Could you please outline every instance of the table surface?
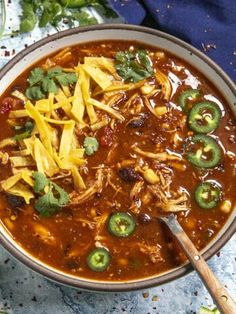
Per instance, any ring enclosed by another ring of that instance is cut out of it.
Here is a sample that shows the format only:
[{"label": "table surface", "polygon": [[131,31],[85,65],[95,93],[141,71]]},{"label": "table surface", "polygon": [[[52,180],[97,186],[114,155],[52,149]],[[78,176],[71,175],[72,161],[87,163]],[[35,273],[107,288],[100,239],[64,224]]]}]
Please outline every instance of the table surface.
[{"label": "table surface", "polygon": [[[168,314],[172,313],[179,314],[184,314],[197,313],[201,305],[209,306],[213,305],[212,300],[208,293],[195,272],[173,282],[154,288],[143,291],[127,293],[100,293],[84,292],[54,283],[33,272],[12,257],[2,247],[0,250],[0,312],[19,314],[49,314],[47,313],[68,314],[88,314],[96,312],[98,314],[119,313],[129,313],[146,314],[151,313]],[[209,261],[209,265],[221,281],[229,290],[232,296],[236,296],[236,236],[234,236],[225,246],[220,252]],[[28,45],[54,31],[50,27],[43,31],[36,28],[30,35],[19,36],[14,38],[6,37],[0,40],[0,68],[5,64],[18,52]],[[12,1],[7,7],[7,16],[11,16],[6,25],[6,33],[17,28],[18,23],[19,1]]]}]

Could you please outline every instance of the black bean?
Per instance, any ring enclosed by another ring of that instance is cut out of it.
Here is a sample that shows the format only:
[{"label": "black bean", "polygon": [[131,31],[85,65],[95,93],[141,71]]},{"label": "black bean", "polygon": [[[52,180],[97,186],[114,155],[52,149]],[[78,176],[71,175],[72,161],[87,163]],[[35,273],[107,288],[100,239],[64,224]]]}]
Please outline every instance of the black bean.
[{"label": "black bean", "polygon": [[144,213],[140,213],[138,216],[138,222],[141,224],[146,224],[151,222],[151,218],[148,214]]},{"label": "black bean", "polygon": [[120,169],[119,170],[119,175],[122,180],[128,183],[131,183],[137,181],[139,179],[139,175],[133,168],[129,167],[125,167]]},{"label": "black bean", "polygon": [[21,207],[25,205],[25,202],[23,198],[19,196],[16,196],[8,194],[6,197],[8,204],[13,208]]},{"label": "black bean", "polygon": [[128,124],[129,127],[134,128],[138,128],[142,127],[145,123],[145,120],[142,118],[139,118],[131,120]]}]

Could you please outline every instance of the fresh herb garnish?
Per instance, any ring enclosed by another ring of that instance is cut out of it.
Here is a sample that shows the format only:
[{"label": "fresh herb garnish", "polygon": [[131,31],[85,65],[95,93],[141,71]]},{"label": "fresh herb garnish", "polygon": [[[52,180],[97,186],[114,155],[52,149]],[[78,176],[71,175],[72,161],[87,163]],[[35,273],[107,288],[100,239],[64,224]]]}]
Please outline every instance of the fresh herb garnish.
[{"label": "fresh herb garnish", "polygon": [[119,75],[126,81],[137,82],[145,78],[149,77],[153,75],[153,70],[152,63],[150,59],[146,50],[142,49],[141,49],[134,52],[127,51],[123,51],[117,52],[115,59],[115,63],[116,69]]},{"label": "fresh herb garnish", "polygon": [[89,156],[93,155],[98,149],[99,148],[99,144],[96,138],[94,137],[86,137],[84,140],[83,146],[85,149],[85,153]]},{"label": "fresh herb garnish", "polygon": [[33,177],[35,180],[34,187],[34,191],[37,193],[44,194],[40,196],[35,204],[36,209],[42,216],[49,217],[52,215],[69,202],[69,196],[67,192],[56,184],[50,180],[46,178],[44,174],[39,172],[35,172],[33,173]]},{"label": "fresh herb garnish", "polygon": [[[27,121],[23,127],[21,127],[21,129],[23,132],[14,136],[13,138],[17,141],[23,140],[24,139],[30,137],[30,136],[32,132],[34,127],[34,123],[31,121]],[[17,130],[17,128],[14,129]]]},{"label": "fresh herb garnish", "polygon": [[45,98],[46,94],[51,92],[55,94],[58,92],[58,84],[66,86],[71,85],[76,83],[77,77],[75,73],[68,73],[64,72],[62,68],[58,67],[54,67],[44,72],[42,68],[36,68],[31,71],[28,80],[30,86],[26,91],[26,95],[29,99],[33,99],[37,100],[40,99]]},{"label": "fresh herb garnish", "polygon": [[107,0],[43,0],[39,1],[35,0],[21,0],[22,12],[20,26],[20,32],[28,32],[33,30],[37,22],[39,23],[39,27],[44,27],[50,24],[58,29],[60,22],[68,23],[70,27],[75,27],[75,22],[79,22],[80,26],[94,24],[99,23],[95,17],[91,17],[87,12],[83,11],[83,7],[94,7],[97,12],[108,18],[113,18],[118,16],[109,6]]},{"label": "fresh herb garnish", "polygon": [[36,1],[31,1],[23,0],[22,2],[21,0],[22,12],[20,26],[20,32],[29,32],[33,30],[37,22],[36,12],[37,8],[37,7],[35,4]]}]

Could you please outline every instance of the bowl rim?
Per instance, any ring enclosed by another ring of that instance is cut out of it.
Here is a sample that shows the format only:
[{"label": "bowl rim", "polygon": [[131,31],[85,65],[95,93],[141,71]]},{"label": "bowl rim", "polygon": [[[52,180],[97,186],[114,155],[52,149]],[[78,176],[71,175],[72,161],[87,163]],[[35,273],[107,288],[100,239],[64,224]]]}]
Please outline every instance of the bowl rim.
[{"label": "bowl rim", "polygon": [[[129,281],[104,282],[82,277],[74,278],[66,273],[61,272],[57,272],[57,269],[53,270],[46,267],[46,264],[40,264],[37,259],[30,254],[19,250],[16,246],[16,242],[13,238],[12,241],[8,240],[6,236],[0,230],[0,242],[5,249],[19,261],[26,265],[32,270],[58,283],[85,290],[107,292],[122,292],[136,290],[140,290],[160,285],[174,280],[186,275],[194,269],[189,262],[169,272],[157,275],[157,277],[145,278]],[[102,24],[92,26],[78,27],[70,29],[51,35],[36,42],[26,48],[20,52],[3,67],[0,71],[0,81],[8,71],[10,69],[19,61],[33,51],[45,44],[68,36],[86,32],[108,30],[124,30],[145,33],[166,39],[178,45],[192,53],[204,61],[223,79],[236,97],[236,89],[234,83],[230,78],[218,65],[202,52],[196,48],[180,39],[167,33],[154,29],[140,26],[125,24]],[[206,259],[209,259],[223,247],[236,231],[236,215],[230,223],[227,229],[213,245],[204,252],[202,256]]]}]

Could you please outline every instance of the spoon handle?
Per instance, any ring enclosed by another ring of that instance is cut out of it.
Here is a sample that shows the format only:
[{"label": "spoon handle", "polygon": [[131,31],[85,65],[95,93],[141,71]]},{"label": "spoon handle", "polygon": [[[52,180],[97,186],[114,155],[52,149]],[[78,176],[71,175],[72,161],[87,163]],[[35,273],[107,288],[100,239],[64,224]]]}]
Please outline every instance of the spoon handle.
[{"label": "spoon handle", "polygon": [[222,314],[232,314],[236,313],[236,304],[233,299],[215,276],[203,258],[190,239],[184,231],[178,222],[174,215],[170,215],[169,218],[162,219],[168,226],[176,238],[182,248],[201,278]]}]

